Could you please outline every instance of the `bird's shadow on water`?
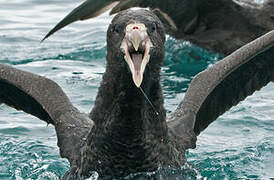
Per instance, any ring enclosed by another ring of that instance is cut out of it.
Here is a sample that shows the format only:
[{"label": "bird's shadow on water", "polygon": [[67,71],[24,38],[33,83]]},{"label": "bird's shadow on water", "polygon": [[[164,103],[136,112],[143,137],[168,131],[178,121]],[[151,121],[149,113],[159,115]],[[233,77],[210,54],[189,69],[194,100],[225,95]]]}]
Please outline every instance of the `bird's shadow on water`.
[{"label": "bird's shadow on water", "polygon": [[205,69],[210,65],[214,64],[217,61],[223,58],[223,56],[217,53],[207,51],[187,41],[181,41],[168,37],[167,40],[165,47],[166,47],[166,55],[164,61],[164,72],[169,74],[173,72],[173,74],[179,77],[184,77],[188,79],[190,79],[197,74]]},{"label": "bird's shadow on water", "polygon": [[161,82],[163,89],[164,98],[166,102],[166,107],[169,113],[177,107],[178,103],[182,100],[187,89],[194,76],[219,60],[223,58],[223,56],[219,54],[207,51],[186,41],[182,41],[176,40],[170,37],[168,37],[165,45],[166,49],[164,62],[161,74]]},{"label": "bird's shadow on water", "polygon": [[[219,60],[223,58],[223,56],[219,54],[207,51],[186,41],[179,41],[169,37],[166,43],[166,53],[162,73],[162,82],[164,86],[172,86],[171,89],[176,92],[178,91],[181,92],[183,88],[185,92],[188,86],[194,76]],[[183,82],[183,86],[177,86],[179,82]]]}]

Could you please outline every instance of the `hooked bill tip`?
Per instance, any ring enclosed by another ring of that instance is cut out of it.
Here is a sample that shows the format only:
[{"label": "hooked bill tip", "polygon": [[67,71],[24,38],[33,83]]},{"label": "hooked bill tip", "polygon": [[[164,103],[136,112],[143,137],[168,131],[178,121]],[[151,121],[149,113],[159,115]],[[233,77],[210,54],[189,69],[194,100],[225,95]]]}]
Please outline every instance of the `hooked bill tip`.
[{"label": "hooked bill tip", "polygon": [[134,45],[135,52],[136,51],[138,51],[139,45]]}]

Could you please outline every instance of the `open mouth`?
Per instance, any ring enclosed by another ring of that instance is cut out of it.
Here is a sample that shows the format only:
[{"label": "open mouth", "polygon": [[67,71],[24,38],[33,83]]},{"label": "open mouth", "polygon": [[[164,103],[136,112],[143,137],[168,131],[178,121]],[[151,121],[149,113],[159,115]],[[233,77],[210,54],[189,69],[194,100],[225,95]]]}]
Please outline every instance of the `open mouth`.
[{"label": "open mouth", "polygon": [[150,48],[153,46],[151,41],[147,33],[147,31],[145,25],[140,23],[141,24],[131,24],[127,25],[126,29],[126,33],[121,45],[121,50],[122,48],[125,54],[124,58],[126,61],[131,71],[133,80],[136,86],[140,87],[141,84],[143,79],[143,75],[146,66],[149,61],[150,57],[149,52],[150,52]]}]

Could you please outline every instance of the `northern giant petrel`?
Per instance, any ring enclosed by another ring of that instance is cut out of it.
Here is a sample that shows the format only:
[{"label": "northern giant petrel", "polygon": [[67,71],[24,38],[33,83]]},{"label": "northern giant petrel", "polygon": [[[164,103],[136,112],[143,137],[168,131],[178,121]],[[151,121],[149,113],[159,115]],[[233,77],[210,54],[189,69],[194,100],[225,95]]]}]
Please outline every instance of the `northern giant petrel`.
[{"label": "northern giant petrel", "polygon": [[[71,103],[61,88],[52,80],[2,64],[0,64],[0,101],[18,110],[22,110],[39,118],[55,126],[61,156],[69,160],[71,168],[65,175],[63,179],[75,179],[88,178],[93,171],[97,171],[100,177],[122,177],[131,173],[153,171],[160,167],[179,167],[186,162],[185,151],[189,148],[195,148],[196,138],[203,130],[219,116],[257,90],[274,80],[274,31],[270,32],[241,48],[197,75],[193,80],[177,110],[167,117],[163,104],[163,99],[160,81],[160,71],[164,56],[165,33],[163,24],[155,14],[147,10],[126,10],[115,16],[107,31],[107,63],[106,68],[93,109],[89,116],[78,111]],[[150,104],[141,91],[144,91],[151,103]]]}]

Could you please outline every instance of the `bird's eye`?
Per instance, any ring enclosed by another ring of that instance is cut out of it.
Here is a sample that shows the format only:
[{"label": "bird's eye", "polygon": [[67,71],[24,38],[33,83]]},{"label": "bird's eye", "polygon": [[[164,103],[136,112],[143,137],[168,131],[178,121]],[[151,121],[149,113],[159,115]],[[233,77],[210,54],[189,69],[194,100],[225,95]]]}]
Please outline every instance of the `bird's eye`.
[{"label": "bird's eye", "polygon": [[155,23],[151,23],[149,26],[149,30],[150,32],[154,32],[156,29],[156,24]]},{"label": "bird's eye", "polygon": [[117,25],[114,25],[112,30],[114,30],[112,31],[119,34],[121,31],[121,26]]}]

